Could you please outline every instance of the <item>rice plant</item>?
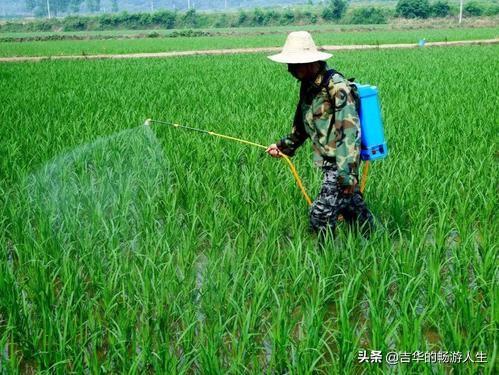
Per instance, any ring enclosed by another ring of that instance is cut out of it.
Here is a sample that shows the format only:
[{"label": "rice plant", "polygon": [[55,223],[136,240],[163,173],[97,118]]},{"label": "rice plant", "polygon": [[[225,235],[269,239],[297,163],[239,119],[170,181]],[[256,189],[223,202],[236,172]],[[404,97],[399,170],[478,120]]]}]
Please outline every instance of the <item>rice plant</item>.
[{"label": "rice plant", "polygon": [[[3,65],[0,74],[0,162],[0,373],[302,373],[494,373],[497,354],[497,284],[496,153],[494,141],[499,120],[497,105],[497,45],[458,48],[336,53],[330,64],[347,75],[379,87],[390,156],[372,167],[364,196],[382,225],[368,242],[340,224],[337,237],[322,244],[308,232],[307,206],[285,165],[256,149],[160,125],[148,130],[141,125],[146,118],[169,120],[268,144],[288,132],[299,88],[282,67],[271,63],[262,55],[178,58],[169,60],[65,62]],[[474,363],[402,363],[395,366],[358,362],[359,351],[406,352],[422,351],[471,353]],[[320,188],[320,172],[312,167],[310,145],[303,146],[294,161],[312,197]],[[477,361],[479,352],[486,353],[486,361]]]}]

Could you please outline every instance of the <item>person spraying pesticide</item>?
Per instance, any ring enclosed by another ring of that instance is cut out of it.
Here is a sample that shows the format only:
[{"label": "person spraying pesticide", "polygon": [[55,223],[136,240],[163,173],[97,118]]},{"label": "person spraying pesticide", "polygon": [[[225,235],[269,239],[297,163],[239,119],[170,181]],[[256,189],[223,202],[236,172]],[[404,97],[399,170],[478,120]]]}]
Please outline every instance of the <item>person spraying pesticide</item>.
[{"label": "person spraying pesticide", "polygon": [[[359,167],[361,156],[361,120],[359,114],[360,101],[356,86],[337,71],[329,69],[325,61],[333,55],[318,50],[310,34],[304,31],[298,31],[289,33],[281,53],[267,57],[275,62],[288,64],[288,73],[301,82],[299,99],[293,121],[292,132],[266,149],[267,153],[273,157],[293,156],[298,148],[310,137],[314,152],[314,164],[322,169],[323,173],[322,189],[310,208],[310,224],[313,232],[324,234],[328,229],[334,233],[339,214],[351,225],[358,223],[362,232],[366,236],[373,231],[375,226],[373,216],[366,204],[359,187]],[[367,150],[365,159],[369,159],[369,155],[386,156],[386,145],[383,141],[375,150]]]}]

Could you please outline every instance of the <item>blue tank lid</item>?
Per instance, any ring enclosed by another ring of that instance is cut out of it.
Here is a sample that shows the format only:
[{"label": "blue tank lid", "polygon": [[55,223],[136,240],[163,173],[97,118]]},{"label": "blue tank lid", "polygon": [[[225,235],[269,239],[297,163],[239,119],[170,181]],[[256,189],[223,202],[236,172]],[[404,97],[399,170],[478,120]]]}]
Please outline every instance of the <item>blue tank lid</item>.
[{"label": "blue tank lid", "polygon": [[359,95],[362,97],[377,95],[377,93],[378,91],[376,86],[357,84],[356,85],[358,88]]}]

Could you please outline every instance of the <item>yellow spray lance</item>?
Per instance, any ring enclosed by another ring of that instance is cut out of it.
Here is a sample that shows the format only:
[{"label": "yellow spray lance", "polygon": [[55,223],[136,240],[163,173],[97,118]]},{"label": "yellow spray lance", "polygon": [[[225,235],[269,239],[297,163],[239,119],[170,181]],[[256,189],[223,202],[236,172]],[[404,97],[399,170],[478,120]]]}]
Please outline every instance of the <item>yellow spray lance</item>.
[{"label": "yellow spray lance", "polygon": [[[180,128],[198,132],[221,138],[238,142],[260,148],[267,149],[267,146],[262,145],[252,142],[234,137],[221,134],[201,129],[191,127],[170,122],[160,121],[159,120],[147,119],[144,124],[145,126],[149,126],[153,123],[163,124],[171,126],[176,128]],[[302,194],[307,202],[308,205],[312,205],[312,201],[308,195],[306,191],[294,165],[288,156],[280,152],[281,157],[288,165]],[[363,169],[363,176],[361,186],[361,192],[363,192],[367,178],[368,164],[370,163],[367,161]]]}]

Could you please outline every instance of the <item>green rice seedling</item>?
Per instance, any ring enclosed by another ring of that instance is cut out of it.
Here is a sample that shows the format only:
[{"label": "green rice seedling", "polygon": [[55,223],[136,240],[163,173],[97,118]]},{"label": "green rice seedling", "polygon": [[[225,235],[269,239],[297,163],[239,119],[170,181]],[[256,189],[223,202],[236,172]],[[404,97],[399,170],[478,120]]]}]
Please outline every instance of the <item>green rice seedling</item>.
[{"label": "green rice seedling", "polygon": [[[168,120],[268,144],[288,132],[299,88],[281,66],[274,66],[261,55],[125,61],[83,61],[4,65],[0,82],[0,152],[6,156],[0,169],[0,365],[6,372],[103,373],[180,373],[203,372],[252,373],[494,373],[497,354],[497,288],[495,195],[494,128],[498,115],[493,90],[497,86],[496,46],[338,53],[331,62],[338,70],[379,87],[390,157],[371,167],[365,196],[381,227],[366,241],[342,223],[335,237],[320,243],[308,232],[308,209],[286,166],[255,149],[165,127],[142,128],[145,117]],[[415,351],[470,352],[474,363],[401,363],[393,365],[358,362],[360,351]],[[307,143],[293,160],[312,198],[320,189],[321,173],[313,168]],[[479,352],[486,353],[486,361],[477,361]]]},{"label": "green rice seedling", "polygon": [[[286,38],[287,30],[279,33],[257,33],[194,37],[126,39],[76,40],[5,42],[0,42],[0,56],[49,56],[72,55],[117,54],[132,53],[149,53],[173,51],[185,51],[215,49],[272,47],[280,47]],[[339,45],[362,44],[373,45],[399,43],[410,43],[415,44],[424,37],[428,42],[485,39],[498,38],[498,27],[463,27],[461,28],[439,29],[434,28],[416,29],[390,29],[343,31],[335,31],[315,32],[314,37],[319,45]]]}]

